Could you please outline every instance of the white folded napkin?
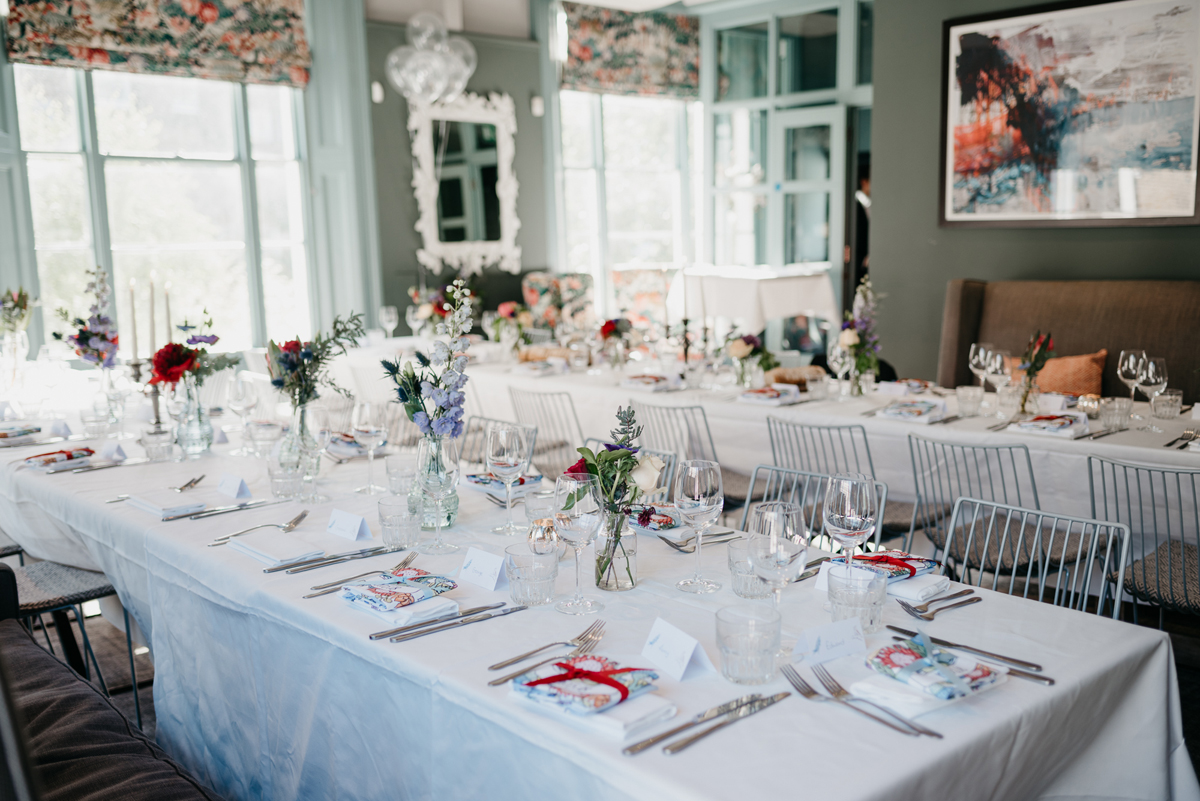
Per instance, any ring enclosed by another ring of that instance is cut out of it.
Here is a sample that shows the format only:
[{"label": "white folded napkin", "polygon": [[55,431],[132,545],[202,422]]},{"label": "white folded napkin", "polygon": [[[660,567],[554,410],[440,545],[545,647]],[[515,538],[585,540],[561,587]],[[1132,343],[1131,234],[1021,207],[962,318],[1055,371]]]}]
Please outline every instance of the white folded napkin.
[{"label": "white folded napkin", "polygon": [[130,496],[127,501],[128,505],[149,513],[159,518],[163,517],[200,512],[206,508],[206,503],[184,493],[178,493],[171,490],[159,490],[146,492]]},{"label": "white folded napkin", "polygon": [[1194,452],[1200,452],[1200,441],[1192,440],[1194,441],[1189,442],[1187,450]]},{"label": "white folded napkin", "polygon": [[[346,603],[356,609],[367,612],[397,628],[415,623],[421,622],[460,611],[460,605],[456,600],[449,598],[444,595],[439,595],[411,605],[390,611],[382,611],[371,608],[364,604],[356,604],[347,600]],[[367,577],[361,583],[371,583],[371,577]]]},{"label": "white folded napkin", "polygon": [[645,693],[618,704],[605,712],[583,715],[572,713],[566,707],[534,702],[520,692],[510,691],[510,697],[526,708],[537,711],[580,729],[618,740],[627,740],[641,735],[646,729],[675,717],[678,711],[675,704],[652,692]]},{"label": "white folded napkin", "polygon": [[923,602],[946,591],[950,585],[949,577],[929,574],[914,577],[889,583],[887,587],[887,594],[912,602]]},{"label": "white folded napkin", "polygon": [[269,566],[278,566],[318,558],[324,555],[324,550],[277,530],[263,530],[229,540],[229,548],[248,555]]}]

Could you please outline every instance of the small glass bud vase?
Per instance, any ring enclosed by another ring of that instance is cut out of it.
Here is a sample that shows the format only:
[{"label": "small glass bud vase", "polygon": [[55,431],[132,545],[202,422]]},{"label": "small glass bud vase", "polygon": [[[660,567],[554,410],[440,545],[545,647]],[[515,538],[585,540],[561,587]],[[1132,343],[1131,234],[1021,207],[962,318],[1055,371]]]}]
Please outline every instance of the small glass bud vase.
[{"label": "small glass bud vase", "polygon": [[176,434],[178,443],[186,457],[195,457],[208,451],[213,443],[214,431],[207,412],[204,408],[199,395],[199,384],[191,374],[186,374],[183,381],[186,394],[184,407],[180,414]]},{"label": "small glass bud vase", "polygon": [[633,589],[637,586],[637,533],[627,529],[625,516],[619,512],[607,512],[595,544],[596,559],[595,564],[596,585],[599,589],[609,591],[625,591]]},{"label": "small glass bud vase", "polygon": [[1040,390],[1035,376],[1031,376],[1027,374],[1022,380],[1021,386],[1020,409],[1022,414],[1037,415],[1040,411]]}]

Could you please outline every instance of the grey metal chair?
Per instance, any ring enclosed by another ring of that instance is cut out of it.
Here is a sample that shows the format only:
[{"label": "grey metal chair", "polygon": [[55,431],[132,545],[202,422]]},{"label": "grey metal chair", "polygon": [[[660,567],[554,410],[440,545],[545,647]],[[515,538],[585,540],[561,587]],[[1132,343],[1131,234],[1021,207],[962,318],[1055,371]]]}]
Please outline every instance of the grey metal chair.
[{"label": "grey metal chair", "polygon": [[577,450],[582,444],[584,439],[571,396],[569,392],[536,392],[509,387],[517,422],[538,428],[538,437],[532,462],[546,478],[555,479],[580,458]]},{"label": "grey metal chair", "polygon": [[[876,477],[865,427],[861,425],[827,426],[811,425],[768,416],[767,423],[774,465],[795,469],[830,474],[854,472]],[[905,536],[912,532],[916,506],[913,502],[893,501],[888,506],[887,515],[882,521],[883,534],[889,537]]]},{"label": "grey metal chair", "polygon": [[1123,590],[1134,598],[1134,620],[1137,621],[1137,600],[1160,607],[1160,628],[1164,609],[1200,615],[1200,470],[1160,468],[1089,456],[1088,465],[1092,515],[1097,518],[1127,525],[1131,533],[1131,562],[1121,585]]},{"label": "grey metal chair", "polygon": [[[658,450],[647,447],[640,447],[638,452],[656,456],[664,462],[664,467],[660,474],[655,490],[647,500],[659,499],[663,502],[669,502],[672,496],[675,472],[678,461],[676,454],[672,452]],[[583,445],[594,452],[611,443],[597,438],[588,438]]]},{"label": "grey metal chair", "polygon": [[[914,532],[921,528],[935,546],[935,558],[940,554],[968,569],[983,568],[993,571],[1009,572],[1025,567],[1029,554],[1014,550],[993,552],[978,560],[965,550],[960,537],[954,551],[947,551],[950,511],[957,498],[967,497],[1028,508],[1040,509],[1029,450],[1023,445],[984,446],[964,445],[934,440],[910,434],[908,438],[917,495],[913,526],[905,542],[905,549],[910,551]],[[988,543],[1000,547],[998,540]]]},{"label": "grey metal chair", "polygon": [[[1123,580],[1129,556],[1130,530],[1126,524],[1049,513],[1023,507],[964,497],[955,502],[949,519],[947,552],[964,551],[970,560],[983,564],[982,569],[976,570],[976,586],[985,586],[985,576],[991,576],[989,589],[1007,593],[1087,612],[1093,588],[1099,591],[1094,612],[1103,616],[1106,603],[1111,595],[1113,619],[1119,619],[1121,594],[1117,589]],[[1008,573],[989,569],[986,560],[995,553],[1018,553],[1027,555],[1022,568]],[[942,574],[950,568],[944,563]]]},{"label": "grey metal chair", "polygon": [[[825,550],[833,550],[837,547],[823,530],[823,505],[827,487],[832,475],[767,465],[758,465],[751,476],[749,486],[754,501],[744,506],[738,529],[745,531],[751,510],[760,503],[775,501],[786,501],[800,506],[806,527],[812,532],[812,546],[820,539]],[[886,484],[875,480],[878,520],[886,514],[888,489]],[[872,549],[879,550],[881,535],[880,527],[876,526]]]},{"label": "grey metal chair", "polygon": [[486,464],[487,431],[491,424],[520,425],[527,429],[531,432],[530,441],[530,458],[536,449],[537,427],[521,423],[478,416],[467,417],[461,439],[460,461],[479,464]]}]

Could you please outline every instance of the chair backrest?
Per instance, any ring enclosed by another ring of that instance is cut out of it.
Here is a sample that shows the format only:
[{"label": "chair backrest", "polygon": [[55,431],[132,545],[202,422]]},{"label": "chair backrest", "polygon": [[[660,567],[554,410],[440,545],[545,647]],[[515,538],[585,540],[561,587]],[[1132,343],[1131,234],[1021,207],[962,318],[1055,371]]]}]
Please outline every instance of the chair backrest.
[{"label": "chair backrest", "polygon": [[865,429],[862,425],[828,426],[809,425],[768,416],[767,421],[774,464],[782,467],[828,474],[855,472],[875,477],[875,473]]},{"label": "chair backrest", "polygon": [[[397,403],[386,404],[386,425],[389,446],[403,448],[415,448],[423,436],[417,426],[409,418],[403,404]],[[352,408],[345,418],[348,422],[352,413]]]},{"label": "chair backrest", "polygon": [[[1047,513],[1034,509],[965,497],[955,501],[950,520],[946,551],[973,554],[1019,553],[1029,555],[1016,569],[1006,574],[1000,571],[966,570],[956,578],[969,583],[972,571],[978,578],[973,584],[984,587],[986,576],[991,576],[989,590],[1002,591],[1007,583],[1007,593],[1088,612],[1090,592],[1095,588],[1099,594],[1094,612],[1103,615],[1110,588],[1109,575],[1116,574],[1116,588],[1121,586],[1129,555],[1130,531],[1126,524]],[[1121,591],[1113,592],[1111,617],[1119,619]],[[948,565],[943,563],[942,574],[946,573]]]},{"label": "chair backrest", "polygon": [[644,428],[638,442],[651,449],[677,454],[678,460],[705,460],[719,462],[703,406],[658,406],[631,400],[638,424]]},{"label": "chair backrest", "polygon": [[[675,453],[653,449],[648,447],[640,447],[638,452],[656,456],[663,461],[664,465],[654,491],[643,498],[648,501],[659,500],[665,502],[669,502],[672,496],[675,471],[678,459]],[[596,438],[588,438],[583,445],[595,452],[603,448],[605,444],[612,443]]]},{"label": "chair backrest", "polygon": [[486,464],[486,451],[488,430],[491,424],[514,425],[521,425],[530,431],[529,454],[530,460],[536,450],[537,430],[536,426],[480,416],[473,416],[466,419],[461,442],[460,460],[464,462],[476,463],[482,465]]},{"label": "chair backrest", "polygon": [[200,388],[200,400],[203,407],[211,411],[215,409],[223,409],[226,403],[228,386],[237,372],[233,367],[215,373],[207,377]]},{"label": "chair backrest", "polygon": [[[832,475],[759,464],[752,473],[748,497],[755,499],[743,508],[739,529],[745,531],[752,509],[764,502],[783,501],[798,504],[802,511],[806,528],[812,533],[810,544],[816,548],[818,539],[825,538],[822,547],[833,550],[832,540],[823,531],[823,505],[827,488]],[[873,544],[875,550],[879,549],[882,530],[882,522],[886,509],[888,489],[886,484],[875,480],[877,513]]]},{"label": "chair backrest", "polygon": [[[908,438],[917,495],[914,527],[922,529],[939,551],[944,550],[947,526],[952,505],[960,497],[978,498],[989,501],[1036,509],[1040,508],[1029,450],[1023,445],[981,446],[960,444],[934,440],[910,434]],[[911,549],[912,530],[904,546]]]},{"label": "chair backrest", "polygon": [[1127,525],[1131,533],[1130,579],[1142,598],[1164,607],[1196,613],[1200,611],[1200,594],[1196,590],[1194,577],[1200,573],[1200,498],[1200,470],[1163,468],[1127,463],[1089,455],[1088,466],[1092,514],[1095,518]]},{"label": "chair backrest", "polygon": [[533,392],[510,387],[510,393],[517,421],[537,428],[538,436],[532,463],[548,478],[555,479],[580,458],[576,449],[583,443],[583,435],[570,393],[564,392]]},{"label": "chair backrest", "polygon": [[237,378],[252,386],[258,399],[258,404],[250,415],[251,419],[270,420],[290,420],[291,415],[289,398],[272,385],[270,375],[249,370],[238,371]]}]

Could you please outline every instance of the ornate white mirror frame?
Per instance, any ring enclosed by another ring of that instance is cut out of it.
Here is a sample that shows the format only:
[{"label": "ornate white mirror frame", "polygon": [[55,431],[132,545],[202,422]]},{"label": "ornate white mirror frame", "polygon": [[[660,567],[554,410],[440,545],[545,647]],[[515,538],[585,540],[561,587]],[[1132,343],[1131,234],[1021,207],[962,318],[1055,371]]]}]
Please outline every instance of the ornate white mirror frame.
[{"label": "ornate white mirror frame", "polygon": [[[513,170],[516,125],[514,101],[509,94],[491,93],[486,98],[472,93],[465,93],[451,103],[410,104],[407,126],[410,134],[414,164],[413,186],[418,204],[419,215],[415,228],[422,237],[424,247],[416,251],[421,264],[437,274],[447,265],[463,275],[478,274],[486,267],[494,265],[512,274],[520,273],[521,248],[515,244],[520,222],[516,210],[518,183]],[[496,192],[500,214],[500,240],[441,242],[438,218],[438,198],[439,188],[433,138],[433,126],[438,120],[494,125],[496,132],[497,162]]]}]

